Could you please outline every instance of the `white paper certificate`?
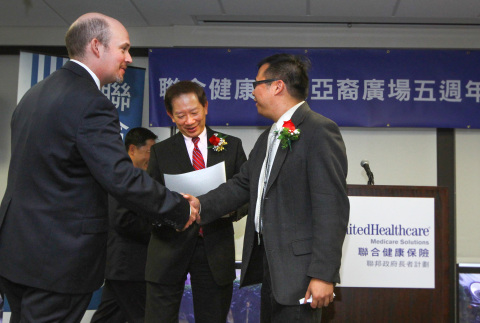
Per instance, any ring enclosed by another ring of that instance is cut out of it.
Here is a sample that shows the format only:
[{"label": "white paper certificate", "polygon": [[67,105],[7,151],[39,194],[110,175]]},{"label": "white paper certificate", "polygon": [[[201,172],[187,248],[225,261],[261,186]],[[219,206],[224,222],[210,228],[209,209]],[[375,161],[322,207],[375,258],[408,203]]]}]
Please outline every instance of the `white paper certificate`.
[{"label": "white paper certificate", "polygon": [[210,167],[186,173],[176,175],[164,174],[165,185],[169,190],[181,193],[186,193],[194,196],[198,196],[204,194],[217,187],[226,181],[225,164],[226,163],[222,162]]}]

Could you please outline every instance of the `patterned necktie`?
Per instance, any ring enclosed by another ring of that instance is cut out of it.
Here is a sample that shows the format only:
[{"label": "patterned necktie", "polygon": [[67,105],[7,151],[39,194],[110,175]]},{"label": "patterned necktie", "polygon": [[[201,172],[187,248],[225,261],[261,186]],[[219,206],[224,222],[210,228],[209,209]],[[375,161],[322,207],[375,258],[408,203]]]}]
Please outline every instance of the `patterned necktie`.
[{"label": "patterned necktie", "polygon": [[274,158],[272,155],[275,140],[276,140],[277,135],[275,134],[276,128],[276,124],[274,124],[271,131],[269,135],[269,141],[268,145],[267,156],[264,179],[264,194],[265,192],[269,177]]},{"label": "patterned necktie", "polygon": [[198,143],[200,139],[197,137],[192,138],[192,140],[194,144],[194,147],[192,157],[192,162],[193,166],[195,169],[196,170],[204,169],[205,168],[205,164],[203,156],[199,148],[198,147]]},{"label": "patterned necktie", "polygon": [[255,228],[258,233],[262,233],[262,221],[264,197],[268,181],[271,166],[273,163],[274,156],[273,151],[274,143],[277,136],[274,132],[276,131],[276,125],[274,124],[271,128],[269,135],[266,149],[267,149],[266,155],[260,176],[259,181],[259,187],[257,195],[257,200],[255,212]]},{"label": "patterned necktie", "polygon": [[[192,157],[192,163],[195,170],[205,169],[205,164],[203,156],[198,146],[198,143],[200,139],[197,137],[192,138],[192,140],[194,144],[194,147]],[[199,232],[199,236],[203,237],[203,229],[204,228],[200,227]]]}]

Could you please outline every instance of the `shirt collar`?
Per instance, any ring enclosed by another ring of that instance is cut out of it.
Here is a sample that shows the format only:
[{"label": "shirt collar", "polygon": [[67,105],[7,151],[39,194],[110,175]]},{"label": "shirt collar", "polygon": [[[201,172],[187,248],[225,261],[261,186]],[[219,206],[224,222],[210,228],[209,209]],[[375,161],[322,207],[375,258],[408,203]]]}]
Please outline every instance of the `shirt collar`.
[{"label": "shirt collar", "polygon": [[81,66],[85,69],[87,70],[94,80],[99,90],[101,90],[100,85],[100,81],[98,77],[95,74],[88,66],[83,63],[79,61],[74,59],[70,59],[70,61],[74,62]]},{"label": "shirt collar", "polygon": [[[199,133],[200,142],[202,143],[206,143],[207,141],[206,126],[200,135]],[[188,137],[182,134],[186,142],[192,142],[192,138],[190,137]]]},{"label": "shirt collar", "polygon": [[292,117],[295,112],[305,101],[302,101],[300,102],[285,112],[279,119],[275,124],[276,125],[276,129],[279,130],[283,128],[283,123],[286,121],[291,120]]}]

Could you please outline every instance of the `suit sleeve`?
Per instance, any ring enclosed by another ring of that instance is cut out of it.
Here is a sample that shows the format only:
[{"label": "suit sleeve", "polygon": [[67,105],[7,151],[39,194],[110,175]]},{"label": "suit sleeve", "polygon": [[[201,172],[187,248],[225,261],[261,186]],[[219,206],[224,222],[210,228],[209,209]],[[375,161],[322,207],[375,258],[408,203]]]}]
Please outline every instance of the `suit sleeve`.
[{"label": "suit sleeve", "polygon": [[[249,166],[242,148],[237,154],[236,169],[239,168],[238,173],[226,182],[215,189],[205,194],[198,197],[201,204],[201,226],[210,223],[226,214],[236,210],[245,205],[249,200]],[[246,214],[245,209],[243,209],[244,216]]]},{"label": "suit sleeve", "polygon": [[101,184],[104,189],[116,199],[121,201],[124,206],[139,214],[147,216],[153,221],[161,222],[178,229],[183,228],[189,218],[190,208],[188,203],[180,194],[170,191],[152,179],[146,172],[133,167],[132,163],[123,146],[119,132],[120,128],[116,109],[106,97],[97,96],[87,106],[77,133],[76,138],[78,152],[82,157],[94,178]]},{"label": "suit sleeve", "polygon": [[312,204],[313,242],[311,263],[308,268],[307,275],[316,278],[331,282],[340,282],[339,272],[343,245],[349,218],[349,203],[346,186],[347,167],[348,167],[345,147],[339,129],[332,121],[318,128],[315,140],[311,140],[307,160],[308,165],[307,170],[308,174],[315,174],[318,179],[309,181],[310,199]]},{"label": "suit sleeve", "polygon": [[150,239],[151,229],[152,226],[147,219],[142,216],[137,215],[136,213],[122,206],[109,195],[109,218],[111,227],[121,236],[132,240],[139,243],[147,245]]}]

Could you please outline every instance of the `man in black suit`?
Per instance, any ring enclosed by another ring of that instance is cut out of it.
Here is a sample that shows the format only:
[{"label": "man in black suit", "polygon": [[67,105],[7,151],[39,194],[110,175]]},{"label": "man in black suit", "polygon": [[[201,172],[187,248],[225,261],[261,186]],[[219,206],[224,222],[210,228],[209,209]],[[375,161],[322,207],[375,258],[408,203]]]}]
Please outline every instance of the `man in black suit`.
[{"label": "man in black suit", "polygon": [[[308,62],[306,58],[285,54],[277,54],[260,61],[253,92],[259,114],[276,122],[261,134],[239,174],[209,193],[199,197],[201,204],[201,224],[207,224],[239,205],[250,200],[250,208],[245,231],[242,265],[241,286],[262,282],[261,321],[265,323],[321,322],[321,308],[333,301],[334,284],[340,281],[339,274],[342,249],[349,216],[349,204],[346,187],[347,163],[345,148],[339,129],[334,122],[311,110],[305,100],[308,95]],[[312,297],[310,305],[298,303],[300,299]]]},{"label": "man in black suit", "polygon": [[128,64],[133,61],[129,53],[130,43],[128,33],[123,25],[115,19],[96,13],[90,13],[82,16],[73,23],[66,35],[66,44],[71,60],[50,76],[30,89],[19,103],[12,116],[11,157],[6,191],[0,207],[0,282],[12,309],[11,322],[80,322],[89,303],[92,293],[102,285],[104,277],[108,223],[107,208],[107,193],[119,200],[128,208],[151,219],[181,229],[188,226],[197,213],[180,194],[171,192],[149,177],[147,173],[134,167],[124,148],[120,135],[120,126],[116,109],[100,90],[103,85],[116,81],[121,82]]},{"label": "man in black suit", "polygon": [[[146,296],[145,269],[148,245],[152,226],[148,219],[139,216],[134,212],[122,207],[117,200],[109,196],[109,229],[107,247],[107,254],[105,278],[105,282],[102,292],[102,298],[99,306],[92,318],[92,323],[109,322],[119,322],[140,323],[144,322]],[[138,127],[130,130],[125,137],[125,148],[135,167],[146,171],[149,161],[151,148],[157,138],[155,134],[146,128]]]},{"label": "man in black suit", "polygon": [[[193,297],[195,322],[200,323],[225,322],[230,306],[235,275],[235,259],[234,234],[231,217],[218,219],[202,227],[195,225],[183,232],[178,232],[166,226],[159,226],[153,230],[149,246],[146,269],[147,291],[146,322],[174,323],[179,321],[179,310],[187,274],[190,273]],[[165,95],[165,103],[168,114],[181,132],[174,136],[153,146],[148,171],[153,178],[164,184],[164,174],[180,174],[224,162],[227,180],[237,173],[246,159],[240,138],[229,136],[220,141],[222,136],[205,125],[209,105],[202,87],[192,81],[181,81],[169,87]],[[198,167],[198,163],[203,163],[202,167]]]}]

